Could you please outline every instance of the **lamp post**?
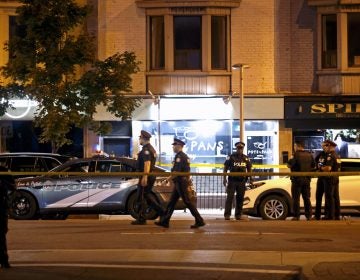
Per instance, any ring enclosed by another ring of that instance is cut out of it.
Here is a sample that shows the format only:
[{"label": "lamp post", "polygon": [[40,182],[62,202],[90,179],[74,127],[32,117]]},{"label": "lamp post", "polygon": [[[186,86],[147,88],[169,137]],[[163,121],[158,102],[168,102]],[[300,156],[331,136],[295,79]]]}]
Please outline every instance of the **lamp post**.
[{"label": "lamp post", "polygon": [[237,64],[232,65],[232,68],[238,70],[239,70],[240,76],[240,81],[239,79],[240,85],[239,92],[240,114],[239,118],[240,128],[240,134],[239,136],[241,141],[245,143],[244,130],[244,111],[243,107],[244,103],[243,81],[243,72],[245,68],[249,68],[249,65],[241,63],[237,63]]}]

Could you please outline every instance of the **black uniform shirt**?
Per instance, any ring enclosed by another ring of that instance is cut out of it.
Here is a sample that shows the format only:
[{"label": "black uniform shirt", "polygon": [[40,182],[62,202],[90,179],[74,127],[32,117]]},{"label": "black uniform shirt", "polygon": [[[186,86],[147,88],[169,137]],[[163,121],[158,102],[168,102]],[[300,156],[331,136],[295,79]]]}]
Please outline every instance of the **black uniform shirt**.
[{"label": "black uniform shirt", "polygon": [[137,168],[139,172],[143,172],[144,170],[144,166],[146,161],[150,161],[151,162],[150,171],[153,171],[156,159],[156,152],[152,145],[149,143],[142,147],[142,150],[138,153]]},{"label": "black uniform shirt", "polygon": [[[243,154],[234,153],[227,157],[226,161],[224,163],[224,167],[225,171],[236,172],[251,172],[252,165],[250,160],[249,157]],[[233,176],[229,176],[229,181],[241,181],[245,179],[246,177]]]},{"label": "black uniform shirt", "polygon": [[[173,172],[190,172],[190,160],[188,156],[182,151],[179,151],[175,156],[172,169],[170,170]],[[175,183],[176,181],[180,182],[185,181],[182,179],[186,179],[189,177],[187,176],[176,176],[173,180]]]},{"label": "black uniform shirt", "polygon": [[[315,161],[313,157],[310,152],[303,150],[299,150],[294,153],[293,159],[292,157],[287,164],[291,171],[296,172],[308,172],[312,171],[315,167]],[[290,178],[293,179],[293,176]]]}]

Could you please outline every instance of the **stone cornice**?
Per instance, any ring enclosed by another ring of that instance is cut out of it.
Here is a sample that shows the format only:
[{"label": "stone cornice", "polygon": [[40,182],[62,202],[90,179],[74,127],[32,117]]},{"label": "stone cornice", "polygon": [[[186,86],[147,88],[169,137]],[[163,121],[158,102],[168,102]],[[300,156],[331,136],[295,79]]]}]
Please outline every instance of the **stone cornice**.
[{"label": "stone cornice", "polygon": [[347,5],[358,5],[360,4],[360,0],[307,0],[309,6],[330,6]]},{"label": "stone cornice", "polygon": [[157,8],[178,7],[215,7],[236,8],[240,6],[240,4],[241,0],[136,0],[136,3],[137,7],[142,8]]}]

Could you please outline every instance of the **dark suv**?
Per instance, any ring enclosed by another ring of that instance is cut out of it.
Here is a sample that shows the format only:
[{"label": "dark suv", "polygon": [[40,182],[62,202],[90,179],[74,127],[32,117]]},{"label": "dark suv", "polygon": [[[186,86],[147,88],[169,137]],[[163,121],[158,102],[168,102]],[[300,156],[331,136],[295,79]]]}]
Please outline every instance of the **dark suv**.
[{"label": "dark suv", "polygon": [[[71,157],[58,154],[46,153],[18,152],[20,153],[4,153],[0,154],[0,166],[6,167],[9,171],[14,172],[46,172],[63,163],[71,159]],[[15,176],[18,177],[23,177],[21,176]],[[26,176],[26,174],[23,175]]]}]

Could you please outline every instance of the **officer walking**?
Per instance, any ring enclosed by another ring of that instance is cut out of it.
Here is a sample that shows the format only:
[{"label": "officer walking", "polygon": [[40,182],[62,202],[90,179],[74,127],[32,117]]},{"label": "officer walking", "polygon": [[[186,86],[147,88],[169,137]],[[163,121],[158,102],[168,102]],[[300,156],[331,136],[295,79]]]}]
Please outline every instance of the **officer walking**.
[{"label": "officer walking", "polygon": [[[291,183],[292,181],[291,190],[293,202],[293,216],[292,220],[300,220],[300,193],[304,201],[305,213],[307,220],[310,220],[312,216],[312,208],[310,198],[310,188],[311,176],[291,176]],[[304,150],[304,142],[300,140],[294,142],[294,150],[295,152],[292,158],[288,161],[287,165],[292,172],[309,172],[315,169],[315,161],[311,153]]]},{"label": "officer walking", "polygon": [[[232,176],[224,176],[223,183],[226,188],[227,197],[226,198],[225,209],[224,214],[225,220],[230,220],[231,213],[234,196],[236,191],[235,217],[236,220],[247,220],[241,216],[242,212],[244,196],[246,187],[245,185],[248,178],[247,176]],[[223,173],[231,172],[251,172],[252,166],[251,162],[248,156],[243,154],[243,150],[246,144],[242,142],[236,142],[235,145],[237,151],[228,156],[224,164]],[[250,183],[254,182],[250,176]]]},{"label": "officer walking", "polygon": [[[315,219],[320,221],[321,215],[321,211],[322,197],[325,192],[325,209],[324,214],[325,214],[323,219],[327,220],[340,219],[340,204],[338,192],[339,176],[319,176],[317,181],[316,200]],[[322,144],[323,151],[315,158],[317,170],[321,172],[335,172],[340,170],[340,166],[341,162],[338,156],[335,151],[336,143],[330,140],[325,140]],[[336,200],[336,204],[337,212],[335,217],[335,201]],[[335,199],[334,198],[335,190],[337,190],[337,194]]]},{"label": "officer walking", "polygon": [[[133,225],[146,225],[145,210],[145,201],[151,207],[157,211],[159,215],[163,215],[164,211],[163,207],[156,201],[152,195],[152,189],[155,182],[156,176],[150,175],[144,175],[139,178],[137,189],[137,200],[138,218],[130,223]],[[142,130],[141,131],[139,138],[140,145],[142,145],[142,150],[138,153],[137,166],[137,171],[140,172],[149,173],[153,171],[156,159],[156,151],[150,143],[151,134],[146,131]]]},{"label": "officer walking", "polygon": [[[205,223],[198,211],[195,204],[190,200],[188,191],[187,191],[189,184],[189,175],[184,176],[180,176],[170,177],[174,183],[174,189],[167,207],[165,215],[161,217],[159,222],[155,222],[156,225],[161,226],[167,228],[169,227],[169,222],[174,211],[177,200],[181,197],[184,203],[191,213],[195,219],[195,223],[190,228],[197,228],[201,227],[205,225]],[[175,138],[172,144],[174,153],[176,153],[171,171],[172,172],[190,172],[190,160],[188,156],[183,152],[183,148],[185,144],[182,140]]]},{"label": "officer walking", "polygon": [[[9,260],[8,259],[7,246],[6,235],[8,231],[8,192],[15,189],[13,177],[8,175],[1,175],[0,178],[0,264],[2,268],[10,268]],[[4,167],[0,165],[0,172],[7,172],[8,170]]]}]

